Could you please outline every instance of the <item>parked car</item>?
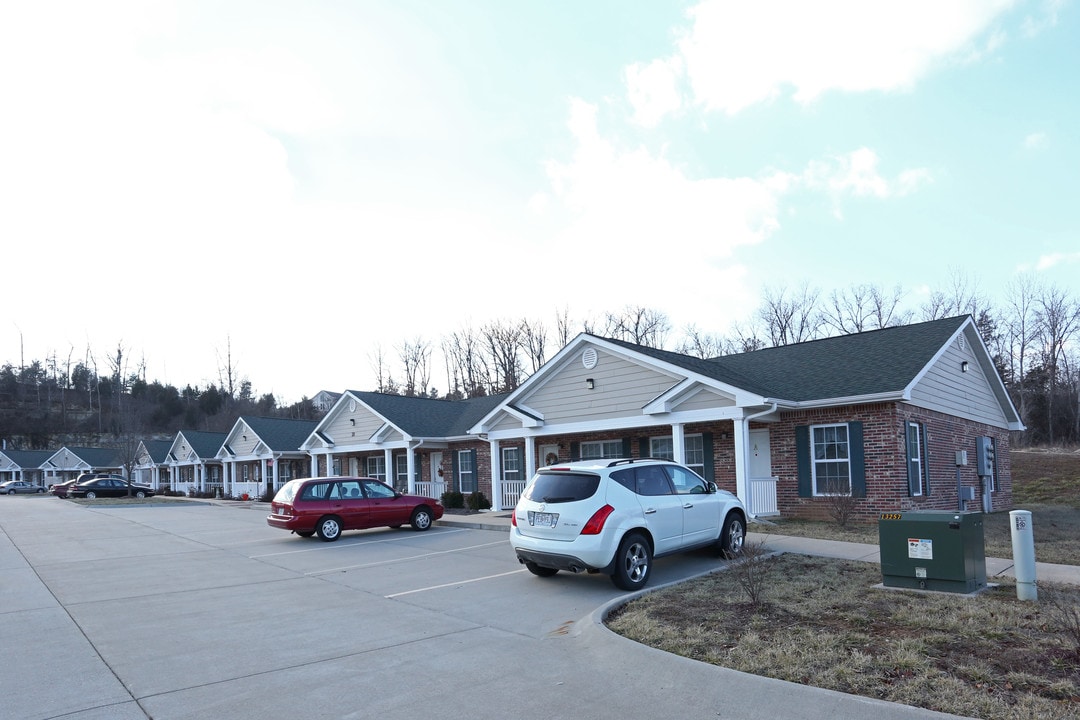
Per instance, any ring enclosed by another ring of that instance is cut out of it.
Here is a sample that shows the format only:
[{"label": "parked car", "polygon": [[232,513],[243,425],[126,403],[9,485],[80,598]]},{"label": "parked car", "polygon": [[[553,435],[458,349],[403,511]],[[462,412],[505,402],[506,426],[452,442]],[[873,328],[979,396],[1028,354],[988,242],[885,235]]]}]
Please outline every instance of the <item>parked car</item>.
[{"label": "parked car", "polygon": [[363,529],[386,526],[396,528],[409,523],[414,530],[425,531],[444,514],[444,509],[439,500],[428,497],[401,493],[377,479],[358,477],[324,477],[292,480],[284,485],[273,498],[267,522],[270,526],[291,531],[303,537],[315,535],[327,542],[336,541],[344,530]]},{"label": "parked car", "polygon": [[746,528],[746,511],[741,501],[734,495],[705,480],[685,466],[670,461],[653,459],[585,460],[541,468],[528,483],[512,515],[511,544],[520,563],[536,576],[549,577],[561,570],[574,572],[597,571],[608,574],[619,589],[636,590],[647,584],[655,557],[712,545],[730,557],[742,552]]},{"label": "parked car", "polygon": [[69,496],[75,498],[80,497],[88,499],[111,497],[132,497],[141,498],[154,496],[155,492],[151,487],[131,482],[129,494],[129,483],[123,478],[119,476],[107,476],[87,480],[70,487],[67,492]]},{"label": "parked car", "polygon": [[0,483],[0,494],[33,493],[44,493],[45,489],[43,486],[20,480],[13,480]]}]

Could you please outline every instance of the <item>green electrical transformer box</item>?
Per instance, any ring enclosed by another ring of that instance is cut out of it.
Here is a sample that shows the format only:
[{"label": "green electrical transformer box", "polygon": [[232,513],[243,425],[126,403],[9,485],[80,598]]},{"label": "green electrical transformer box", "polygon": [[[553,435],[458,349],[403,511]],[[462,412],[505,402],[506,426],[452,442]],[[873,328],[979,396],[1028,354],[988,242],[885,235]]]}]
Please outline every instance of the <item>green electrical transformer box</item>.
[{"label": "green electrical transformer box", "polygon": [[983,514],[975,512],[936,511],[908,511],[893,513],[881,513],[879,520],[879,547],[883,586],[961,593],[971,593],[985,588],[987,583],[986,574]]}]

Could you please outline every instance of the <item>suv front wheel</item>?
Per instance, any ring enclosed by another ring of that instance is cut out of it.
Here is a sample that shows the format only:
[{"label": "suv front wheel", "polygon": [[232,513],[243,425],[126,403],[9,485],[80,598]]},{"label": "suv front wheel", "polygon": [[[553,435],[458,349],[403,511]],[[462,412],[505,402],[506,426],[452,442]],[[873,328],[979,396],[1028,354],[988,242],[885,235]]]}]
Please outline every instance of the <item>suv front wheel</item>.
[{"label": "suv front wheel", "polygon": [[625,536],[620,544],[615,557],[614,571],[611,577],[614,584],[621,589],[631,591],[641,588],[647,583],[651,570],[652,555],[650,546],[645,536],[640,533],[632,532]]},{"label": "suv front wheel", "polygon": [[745,526],[741,517],[732,511],[726,518],[723,525],[719,542],[719,548],[723,557],[730,559],[741,554],[745,541]]}]

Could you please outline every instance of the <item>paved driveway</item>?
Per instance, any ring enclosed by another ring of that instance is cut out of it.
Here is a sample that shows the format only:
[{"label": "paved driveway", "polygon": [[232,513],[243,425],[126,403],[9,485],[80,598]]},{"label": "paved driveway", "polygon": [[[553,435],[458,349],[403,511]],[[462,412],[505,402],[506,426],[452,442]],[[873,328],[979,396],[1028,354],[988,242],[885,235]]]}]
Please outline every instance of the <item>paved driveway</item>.
[{"label": "paved driveway", "polygon": [[[335,544],[299,538],[266,526],[263,509],[194,504],[125,507],[83,506],[51,497],[14,496],[0,507],[0,718],[269,718],[273,717],[502,718],[536,713],[548,717],[649,717],[677,713],[684,718],[824,717],[927,717],[927,713],[716,669],[635,645],[596,626],[592,613],[622,595],[602,574],[535,579],[515,562],[505,533],[452,527],[348,532]],[[660,560],[650,583],[657,585],[718,567],[716,557],[699,553]]]}]

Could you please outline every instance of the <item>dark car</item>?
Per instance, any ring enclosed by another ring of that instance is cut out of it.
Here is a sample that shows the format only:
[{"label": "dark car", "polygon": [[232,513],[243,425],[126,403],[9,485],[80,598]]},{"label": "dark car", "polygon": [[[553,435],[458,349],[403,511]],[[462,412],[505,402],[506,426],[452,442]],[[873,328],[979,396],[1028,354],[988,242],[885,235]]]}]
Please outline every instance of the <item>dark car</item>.
[{"label": "dark car", "polygon": [[12,480],[0,484],[0,494],[33,493],[45,493],[45,487],[27,481],[17,480]]},{"label": "dark car", "polygon": [[92,479],[77,484],[69,488],[67,493],[70,497],[91,499],[109,497],[125,497],[129,496],[139,498],[154,496],[155,492],[150,486],[131,483],[129,492],[129,482],[118,476],[112,476]]},{"label": "dark car", "polygon": [[396,528],[406,524],[419,531],[426,530],[443,515],[444,509],[440,502],[433,498],[399,493],[381,481],[372,478],[350,477],[324,477],[294,480],[285,484],[274,497],[267,521],[270,526],[291,531],[303,537],[309,537],[316,534],[326,542],[337,540],[343,530],[389,527]]}]

